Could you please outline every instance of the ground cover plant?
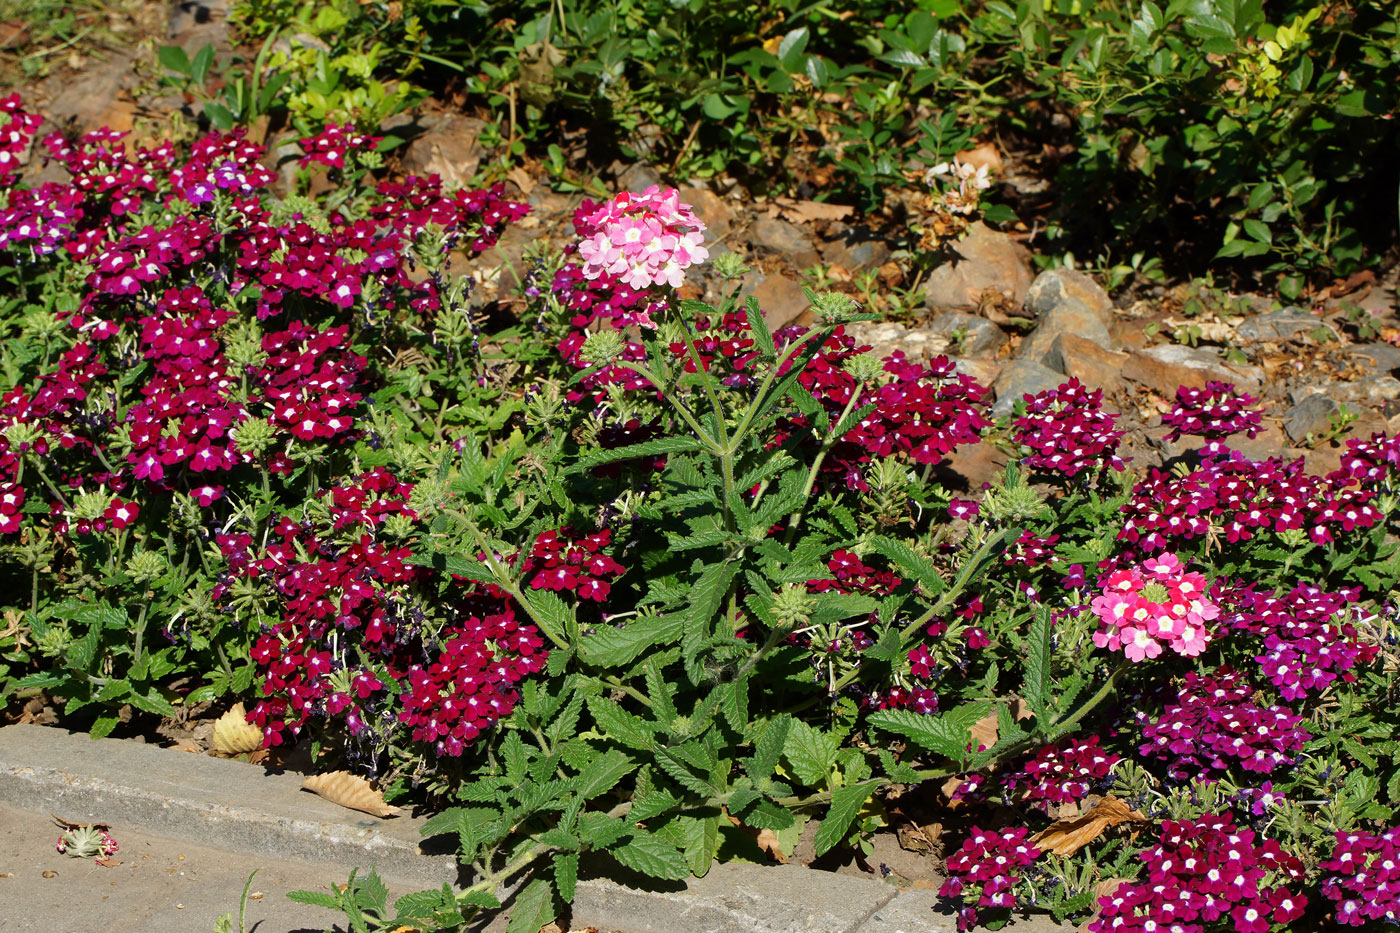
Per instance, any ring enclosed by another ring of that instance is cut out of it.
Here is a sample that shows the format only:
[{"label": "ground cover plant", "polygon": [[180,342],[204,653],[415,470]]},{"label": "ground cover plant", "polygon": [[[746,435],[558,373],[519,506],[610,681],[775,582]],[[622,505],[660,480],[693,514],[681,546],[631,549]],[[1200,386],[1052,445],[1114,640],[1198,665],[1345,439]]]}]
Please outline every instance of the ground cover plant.
[{"label": "ground cover plant", "polygon": [[[384,178],[375,135],[334,123],[301,140],[303,171],[335,182],[326,194],[274,196],[261,149],[238,131],[138,148],[111,131],[34,139],[40,122],[13,96],[3,110],[4,392],[0,397],[0,534],[4,534],[0,668],[6,700],[43,692],[99,736],[133,715],[172,716],[198,703],[244,701],[268,748],[306,742],[320,763],[362,773],[393,799],[432,810],[426,832],[454,840],[471,883],[388,901],[370,870],[337,891],[294,895],[342,912],[353,930],[452,930],[490,908],[513,881],[511,929],[534,933],[571,901],[581,871],[628,872],[671,881],[706,872],[716,859],[765,858],[755,837],[789,850],[814,817],[817,853],[857,851],[913,799],[955,814],[943,893],[966,928],[1029,906],[1105,929],[1274,930],[1395,920],[1394,856],[1400,785],[1393,699],[1396,439],[1353,441],[1336,472],[1310,476],[1300,462],[1249,459],[1229,445],[1261,424],[1255,400],[1225,383],[1182,389],[1164,422],[1199,445],[1170,467],[1138,471],[1099,389],[1070,380],[993,419],[986,388],[944,358],[877,357],[847,330],[869,316],[846,294],[810,293],[810,323],[770,330],[756,301],[737,297],[747,271],[733,252],[710,258],[704,225],[676,191],[656,187],[580,204],[569,249],[533,252],[519,315],[484,316],[461,264],[529,213],[498,189],[447,191],[436,178]],[[981,442],[1016,454],[996,484],[954,496],[936,480],[945,459]],[[679,297],[678,286],[703,269],[724,285],[716,307]],[[33,144],[70,179],[31,184],[19,158]]]},{"label": "ground cover plant", "polygon": [[645,160],[679,178],[731,175],[756,194],[800,193],[887,212],[897,227],[927,170],[979,138],[989,139],[1045,185],[1002,190],[994,218],[1039,224],[1061,249],[1119,266],[1142,252],[1197,273],[1212,262],[1222,272],[1266,275],[1293,297],[1308,285],[1370,265],[1389,243],[1395,223],[1389,198],[1373,199],[1372,167],[1396,147],[1394,67],[1400,54],[1400,10],[1386,0],[1294,1],[1188,0],[1129,2],[927,0],[918,4],[864,3],[540,0],[462,4],[436,2],[299,4],[276,0],[243,0],[236,11],[245,36],[256,42],[280,34],[309,35],[332,50],[305,55],[368,61],[386,81],[419,71],[420,80],[456,84],[490,119],[508,161],[530,154],[570,181],[578,163]]}]

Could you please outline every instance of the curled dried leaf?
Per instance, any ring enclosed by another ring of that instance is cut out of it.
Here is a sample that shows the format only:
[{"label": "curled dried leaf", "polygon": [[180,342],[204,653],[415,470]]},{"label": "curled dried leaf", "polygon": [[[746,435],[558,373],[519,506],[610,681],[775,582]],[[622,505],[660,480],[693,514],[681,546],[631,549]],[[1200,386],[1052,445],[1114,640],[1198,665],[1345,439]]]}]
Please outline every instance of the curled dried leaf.
[{"label": "curled dried leaf", "polygon": [[1132,810],[1122,801],[1109,794],[1079,816],[1058,821],[1032,838],[1031,842],[1041,850],[1064,856],[1072,855],[1101,835],[1109,828],[1128,822],[1147,822],[1147,817],[1138,811]]},{"label": "curled dried leaf", "polygon": [[302,781],[302,789],[310,791],[340,806],[361,811],[380,818],[395,816],[401,813],[401,809],[387,804],[382,793],[376,790],[363,778],[346,771],[337,771],[308,777]]},{"label": "curled dried leaf", "polygon": [[250,753],[262,748],[263,742],[262,730],[248,721],[245,707],[241,702],[234,705],[215,722],[212,734],[212,742],[215,753],[227,757],[241,754]]}]

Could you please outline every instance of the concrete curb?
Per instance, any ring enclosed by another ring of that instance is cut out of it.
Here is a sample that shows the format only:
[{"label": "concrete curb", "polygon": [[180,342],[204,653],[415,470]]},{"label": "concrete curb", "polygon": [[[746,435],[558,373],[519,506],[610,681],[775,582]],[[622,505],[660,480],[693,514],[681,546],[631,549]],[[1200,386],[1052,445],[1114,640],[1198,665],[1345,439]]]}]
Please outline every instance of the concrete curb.
[{"label": "concrete curb", "polygon": [[288,861],[303,861],[323,867],[366,868],[372,864],[387,882],[435,887],[458,879],[458,868],[452,855],[424,855],[419,848],[421,821],[406,816],[382,821],[338,806],[300,789],[299,775],[270,773],[256,766],[121,740],[95,740],[57,728],[32,725],[0,727],[0,803],[31,812],[51,812],[69,821],[126,824],[149,834]]},{"label": "concrete curb", "polygon": [[[374,867],[390,885],[424,887],[457,882],[458,868],[452,855],[424,854],[418,847],[420,820],[408,817],[380,820],[344,809],[301,790],[298,775],[269,773],[255,766],[120,740],[97,740],[49,726],[17,725],[0,728],[0,804],[37,813],[51,812],[68,820],[109,822],[120,839],[122,828],[282,862],[302,862],[321,871]],[[591,926],[612,933],[953,933],[954,917],[939,910],[934,891],[901,891],[881,881],[790,866],[717,864],[702,878],[655,888],[634,887],[604,878],[580,879],[570,917],[573,928]],[[1012,922],[1014,933],[1066,933],[1046,917]],[[491,933],[506,928],[510,904],[484,927]]]}]

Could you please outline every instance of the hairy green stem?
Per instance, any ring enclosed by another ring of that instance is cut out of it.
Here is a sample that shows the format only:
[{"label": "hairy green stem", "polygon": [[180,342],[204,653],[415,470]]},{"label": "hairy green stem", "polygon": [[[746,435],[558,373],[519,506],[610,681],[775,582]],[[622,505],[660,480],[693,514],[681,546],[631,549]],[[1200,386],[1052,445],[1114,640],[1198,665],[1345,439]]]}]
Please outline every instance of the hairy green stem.
[{"label": "hairy green stem", "polygon": [[[804,516],[821,467],[827,455],[840,438],[834,428],[823,440],[820,448],[809,470],[803,489],[802,503],[790,518],[789,526],[784,539],[784,546],[790,546]],[[850,398],[837,419],[835,424],[837,428],[855,408],[860,397],[860,387],[858,383],[854,388]]]}]

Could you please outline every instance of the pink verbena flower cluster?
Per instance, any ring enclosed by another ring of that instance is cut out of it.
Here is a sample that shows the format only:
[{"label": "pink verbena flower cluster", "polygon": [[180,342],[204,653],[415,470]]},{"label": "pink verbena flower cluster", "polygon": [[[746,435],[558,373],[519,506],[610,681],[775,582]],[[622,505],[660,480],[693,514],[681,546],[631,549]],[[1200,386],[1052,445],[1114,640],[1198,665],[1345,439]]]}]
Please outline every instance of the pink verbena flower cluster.
[{"label": "pink verbena flower cluster", "polygon": [[1302,879],[1304,866],[1273,839],[1262,839],[1252,830],[1238,828],[1229,817],[1207,814],[1193,820],[1163,822],[1159,843],[1139,854],[1147,874],[1146,880],[1121,884],[1115,892],[1098,898],[1099,914],[1088,925],[1089,933],[1203,933],[1219,920],[1237,933],[1268,933],[1277,923],[1285,930],[1303,914],[1308,898],[1285,887]]},{"label": "pink verbena flower cluster", "polygon": [[1235,451],[1227,455],[1210,456],[1184,476],[1154,468],[1134,488],[1131,499],[1120,508],[1125,516],[1119,538],[1148,553],[1172,548],[1178,542],[1204,537],[1215,527],[1222,528],[1226,542],[1246,541],[1262,530],[1304,529],[1313,542],[1324,545],[1334,540],[1335,533],[1371,527],[1382,519],[1381,511],[1370,504],[1375,492],[1366,488],[1351,488],[1351,477],[1337,473],[1324,478],[1306,474],[1302,457],[1288,464],[1276,459],[1252,461]]},{"label": "pink verbena flower cluster", "polygon": [[1209,625],[1219,614],[1219,609],[1208,597],[1206,579],[1200,573],[1186,572],[1178,557],[1169,552],[1146,560],[1140,565],[1113,571],[1104,579],[1102,593],[1092,601],[1091,607],[1103,625],[1093,636],[1095,645],[1113,651],[1122,650],[1129,660],[1138,662],[1161,655],[1165,647],[1183,656],[1195,657],[1203,651],[1212,638]]},{"label": "pink verbena flower cluster", "polygon": [[1076,377],[1055,388],[1024,397],[1027,413],[1015,421],[1014,441],[1029,452],[1023,461],[1033,469],[1072,478],[1083,472],[1095,472],[1107,466],[1119,472],[1126,470],[1126,462],[1115,453],[1125,432],[1116,428],[1117,417],[1102,410],[1102,390],[1083,387]]},{"label": "pink verbena flower cluster", "polygon": [[1221,625],[1262,638],[1264,652],[1255,657],[1263,673],[1287,701],[1319,694],[1335,681],[1355,682],[1357,665],[1371,663],[1380,649],[1362,640],[1350,614],[1361,593],[1355,588],[1331,594],[1315,586],[1299,585],[1285,595],[1244,586],[1222,587],[1218,599],[1224,612]]},{"label": "pink verbena flower cluster", "polygon": [[1335,903],[1335,921],[1344,926],[1362,926],[1372,921],[1383,921],[1392,926],[1400,922],[1400,828],[1391,827],[1379,834],[1365,831],[1336,832],[1335,845],[1329,858],[1320,863],[1319,868],[1327,874],[1321,884],[1321,894]]},{"label": "pink verbena flower cluster", "polygon": [[556,592],[571,591],[581,598],[601,602],[607,599],[613,579],[627,571],[624,566],[603,551],[611,544],[611,529],[606,528],[587,534],[575,533],[567,526],[560,529],[545,531],[537,537],[524,569],[533,589],[548,589]]},{"label": "pink verbena flower cluster", "polygon": [[304,154],[297,162],[303,167],[316,162],[337,169],[345,167],[347,155],[354,151],[366,151],[374,149],[383,138],[357,132],[353,126],[329,123],[321,132],[298,141]]},{"label": "pink verbena flower cluster", "polygon": [[1017,771],[1009,774],[1004,781],[1007,791],[1026,801],[1044,806],[1076,802],[1082,800],[1092,791],[1109,781],[1112,769],[1122,757],[1100,747],[1100,737],[1095,735],[1085,739],[1074,739],[1043,747]]},{"label": "pink verbena flower cluster", "polygon": [[607,276],[633,289],[664,285],[679,287],[689,266],[707,261],[708,252],[702,244],[705,225],[695,216],[689,204],[680,203],[678,191],[653,185],[640,194],[624,192],[598,206],[585,218],[580,233],[586,239],[578,246],[585,278],[592,280]]},{"label": "pink verbena flower cluster", "polygon": [[997,831],[987,831],[974,826],[959,850],[945,860],[945,869],[949,876],[939,891],[940,896],[958,901],[961,905],[957,910],[958,930],[970,930],[977,924],[980,910],[991,908],[1010,911],[1017,904],[1013,888],[1020,882],[1020,870],[1032,864],[1042,853],[1027,839],[1029,830],[1024,827],[1007,828]]},{"label": "pink verbena flower cluster", "polygon": [[1211,769],[1222,771],[1234,766],[1253,773],[1270,774],[1278,768],[1293,763],[1310,737],[1301,717],[1276,704],[1263,708],[1253,700],[1254,690],[1240,673],[1223,667],[1210,676],[1189,671],[1174,703],[1168,705],[1160,716],[1150,722],[1147,713],[1139,711],[1136,717],[1142,726],[1144,742],[1139,749],[1141,756],[1168,762],[1168,776],[1183,781]]},{"label": "pink verbena flower cluster", "polygon": [[1172,427],[1166,440],[1175,441],[1184,435],[1199,436],[1209,441],[1205,449],[1209,454],[1222,452],[1221,439],[1245,431],[1250,439],[1255,437],[1262,422],[1262,411],[1253,408],[1259,400],[1247,394],[1239,392],[1233,384],[1210,380],[1204,388],[1181,386],[1177,388],[1175,405],[1162,419],[1163,424]]}]

